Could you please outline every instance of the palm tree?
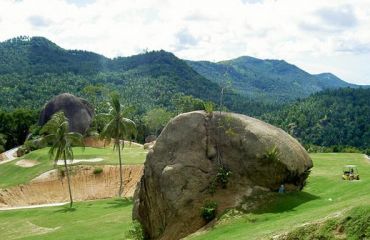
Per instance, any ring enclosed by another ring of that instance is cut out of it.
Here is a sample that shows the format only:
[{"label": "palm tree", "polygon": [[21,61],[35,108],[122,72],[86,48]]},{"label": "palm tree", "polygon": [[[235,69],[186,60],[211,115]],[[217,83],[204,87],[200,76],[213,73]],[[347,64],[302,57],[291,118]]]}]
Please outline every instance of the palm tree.
[{"label": "palm tree", "polygon": [[67,159],[73,160],[74,156],[72,146],[83,146],[83,138],[81,134],[74,132],[69,132],[69,123],[63,112],[59,112],[54,114],[50,120],[45,124],[40,133],[45,133],[49,134],[45,136],[41,139],[47,143],[52,143],[49,151],[50,159],[53,159],[55,163],[61,158],[64,160],[65,174],[66,172],[70,201],[70,208],[72,207],[73,203],[70,180],[69,171],[67,164]]},{"label": "palm tree", "polygon": [[119,161],[120,171],[120,185],[119,189],[118,196],[121,197],[123,190],[122,162],[121,149],[123,150],[124,146],[124,142],[123,140],[128,138],[131,139],[136,136],[137,132],[135,123],[131,120],[123,116],[122,107],[119,100],[119,96],[117,94],[113,94],[109,103],[111,108],[109,113],[107,115],[108,119],[109,119],[103,130],[100,135],[101,138],[106,140],[108,144],[109,144],[113,138],[113,150],[118,150]]}]

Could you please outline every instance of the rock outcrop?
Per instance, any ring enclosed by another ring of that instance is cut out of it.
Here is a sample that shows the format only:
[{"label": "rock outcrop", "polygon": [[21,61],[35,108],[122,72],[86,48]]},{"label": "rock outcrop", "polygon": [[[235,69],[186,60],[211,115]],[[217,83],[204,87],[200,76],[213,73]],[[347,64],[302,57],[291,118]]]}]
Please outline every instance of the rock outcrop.
[{"label": "rock outcrop", "polygon": [[[259,120],[239,114],[227,113],[218,113],[208,114],[202,111],[196,111],[179,115],[169,122],[158,138],[152,150],[148,153],[144,168],[144,174],[136,191],[134,201],[133,218],[141,222],[146,233],[150,239],[180,239],[197,230],[206,224],[205,220],[201,217],[201,209],[207,201],[212,200],[218,204],[218,214],[229,207],[243,207],[246,211],[254,207],[245,203],[257,196],[266,196],[277,190],[282,183],[291,191],[300,190],[304,185],[310,169],[313,165],[309,156],[303,147],[292,137],[282,130]],[[227,184],[219,184],[217,176],[220,172],[220,168],[232,173],[227,179]]]},{"label": "rock outcrop", "polygon": [[71,94],[67,93],[63,93],[55,97],[47,103],[45,105],[40,115],[39,122],[40,125],[44,125],[51,117],[55,112],[63,111],[69,120],[69,130],[74,132],[78,132],[84,134],[89,127],[92,121],[94,114],[94,109],[85,99],[79,98]]}]

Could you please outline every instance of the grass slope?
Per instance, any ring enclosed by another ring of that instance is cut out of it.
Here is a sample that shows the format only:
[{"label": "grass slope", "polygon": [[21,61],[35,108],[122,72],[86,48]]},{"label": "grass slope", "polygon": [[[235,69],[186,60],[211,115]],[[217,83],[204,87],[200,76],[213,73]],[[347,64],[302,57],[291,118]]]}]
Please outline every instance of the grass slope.
[{"label": "grass slope", "polygon": [[[226,219],[211,229],[199,235],[190,237],[190,239],[204,240],[229,239],[268,239],[273,235],[280,234],[291,230],[305,223],[318,221],[330,216],[337,216],[354,207],[364,204],[369,204],[370,196],[370,161],[364,158],[363,154],[329,153],[323,154],[310,154],[314,162],[314,167],[310,176],[308,184],[302,192],[280,195],[274,203],[259,212],[239,216]],[[361,181],[345,181],[341,180],[341,175],[342,167],[347,164],[354,164],[358,165]]]},{"label": "grass slope", "polygon": [[[21,167],[16,165],[17,160],[16,160],[0,165],[0,188],[3,188],[26,183],[41,174],[54,168],[53,160],[49,160],[49,156],[48,154],[49,148],[44,148],[32,152],[18,159],[37,160],[39,164],[30,168]],[[74,148],[74,159],[80,159],[103,158],[104,160],[100,162],[88,163],[89,162],[84,163],[80,162],[76,164],[88,164],[99,165],[118,164],[118,153],[111,148],[93,148],[88,147],[84,148]],[[133,145],[125,147],[122,153],[123,159],[123,164],[127,165],[144,163],[147,151],[141,147]]]},{"label": "grass slope", "polygon": [[70,210],[66,207],[52,207],[35,209],[7,211],[0,212],[0,239],[7,240],[17,239],[32,240],[44,240],[48,239],[52,240],[56,239],[60,240],[83,239],[125,239],[125,230],[129,228],[131,221],[132,204],[131,201],[118,199],[110,199],[106,200],[92,201],[75,203],[75,208]]},{"label": "grass slope", "polygon": [[[302,192],[279,195],[274,203],[258,212],[230,217],[222,217],[220,223],[205,232],[189,237],[191,239],[269,239],[274,235],[290,231],[306,223],[318,222],[329,217],[337,217],[342,214],[352,214],[351,209],[362,205],[369,204],[370,194],[370,161],[360,154],[345,154],[341,153],[335,154],[311,154],[315,166],[312,170],[307,187]],[[0,212],[0,239],[125,239],[124,234],[128,229],[131,218],[132,203],[111,200],[76,203],[76,210],[70,212],[61,207],[38,209],[32,209]],[[361,181],[341,181],[341,173],[342,167],[347,164],[358,164]],[[369,206],[354,211],[361,215],[369,215]]]}]

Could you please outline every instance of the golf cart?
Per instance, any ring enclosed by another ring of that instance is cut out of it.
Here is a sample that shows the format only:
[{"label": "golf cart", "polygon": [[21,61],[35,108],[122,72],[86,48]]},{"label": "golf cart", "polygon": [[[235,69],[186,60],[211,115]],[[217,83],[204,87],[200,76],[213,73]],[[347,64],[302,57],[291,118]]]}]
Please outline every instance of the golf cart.
[{"label": "golf cart", "polygon": [[359,180],[360,178],[358,172],[357,166],[355,165],[347,165],[343,167],[343,172],[342,179],[345,180]]}]

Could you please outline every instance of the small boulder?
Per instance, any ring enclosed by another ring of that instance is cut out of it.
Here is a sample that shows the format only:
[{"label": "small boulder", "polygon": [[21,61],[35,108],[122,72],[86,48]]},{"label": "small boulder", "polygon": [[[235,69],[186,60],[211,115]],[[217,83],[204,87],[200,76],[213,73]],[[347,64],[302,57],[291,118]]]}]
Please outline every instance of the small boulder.
[{"label": "small boulder", "polygon": [[94,109],[91,105],[87,100],[80,98],[68,93],[64,93],[55,97],[47,103],[45,105],[41,113],[40,112],[39,124],[43,125],[48,122],[54,113],[61,111],[63,111],[65,115],[69,120],[69,130],[75,132],[79,133],[84,134],[89,127],[91,123],[94,116]]},{"label": "small boulder", "polygon": [[158,138],[154,135],[150,135],[145,138],[145,143],[149,143],[154,141]]},{"label": "small boulder", "polygon": [[143,147],[145,150],[149,150],[153,148],[155,144],[156,141],[151,141],[153,142],[145,143],[143,146]]},{"label": "small boulder", "polygon": [[[149,151],[144,167],[144,173],[135,193],[134,201],[133,218],[140,221],[149,239],[174,240],[182,238],[196,231],[207,223],[201,216],[201,210],[206,202],[213,201],[217,203],[219,213],[228,208],[239,207],[245,211],[252,210],[256,201],[261,202],[265,197],[277,192],[282,183],[287,185],[291,191],[297,191],[303,188],[310,169],[313,165],[309,156],[303,147],[292,137],[282,130],[259,120],[239,114],[229,113],[218,113],[208,114],[202,111],[197,111],[179,115],[169,122],[158,138],[152,150]],[[219,182],[220,169],[229,173],[226,183]]]}]

